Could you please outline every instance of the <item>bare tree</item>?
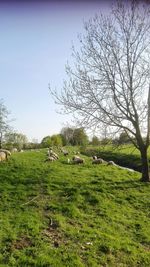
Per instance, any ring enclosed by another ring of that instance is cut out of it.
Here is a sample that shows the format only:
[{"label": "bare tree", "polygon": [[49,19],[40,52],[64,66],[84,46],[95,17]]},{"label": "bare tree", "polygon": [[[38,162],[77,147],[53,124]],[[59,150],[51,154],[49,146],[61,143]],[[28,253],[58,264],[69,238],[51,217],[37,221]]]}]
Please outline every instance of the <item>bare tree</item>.
[{"label": "bare tree", "polygon": [[113,7],[109,15],[105,16],[101,14],[97,15],[84,24],[84,34],[80,36],[81,48],[79,52],[73,48],[73,56],[75,60],[75,64],[71,67],[67,66],[68,81],[65,81],[63,89],[60,94],[56,91],[51,91],[57,103],[63,106],[65,111],[75,113],[83,126],[95,127],[103,124],[108,126],[115,131],[120,129],[125,131],[134,145],[140,151],[142,164],[142,181],[146,182],[150,181],[148,165],[147,151],[149,146],[150,124],[150,49],[150,6],[133,0],[129,2],[118,1]]},{"label": "bare tree", "polygon": [[3,103],[2,98],[0,101],[0,148],[2,148],[3,139],[5,134],[10,130],[10,124],[9,126],[10,121],[8,119],[9,113],[6,107]]}]

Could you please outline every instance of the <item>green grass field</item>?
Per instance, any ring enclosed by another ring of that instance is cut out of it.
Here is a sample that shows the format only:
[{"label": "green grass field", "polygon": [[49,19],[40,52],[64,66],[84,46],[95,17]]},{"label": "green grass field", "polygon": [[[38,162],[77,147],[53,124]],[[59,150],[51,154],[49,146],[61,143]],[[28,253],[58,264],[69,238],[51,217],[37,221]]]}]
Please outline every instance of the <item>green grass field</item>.
[{"label": "green grass field", "polygon": [[106,266],[122,267],[129,266],[150,267],[150,183],[139,183],[140,173],[122,170],[115,166],[97,165],[92,165],[89,157],[85,156],[85,165],[73,165],[67,163],[67,159],[62,155],[58,161],[52,163],[44,162],[45,157],[45,150],[39,152],[33,151],[21,153],[14,153],[8,162],[0,163],[0,266],[17,267],[31,266],[42,267],[89,267]]}]

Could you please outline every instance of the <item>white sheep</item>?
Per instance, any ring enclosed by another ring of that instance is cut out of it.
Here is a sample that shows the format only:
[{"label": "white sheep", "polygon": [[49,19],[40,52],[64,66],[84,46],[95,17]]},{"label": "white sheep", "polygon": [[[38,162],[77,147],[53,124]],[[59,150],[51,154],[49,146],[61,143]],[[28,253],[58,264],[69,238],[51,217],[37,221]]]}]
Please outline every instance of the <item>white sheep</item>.
[{"label": "white sheep", "polygon": [[84,163],[84,159],[80,158],[81,157],[74,156],[72,159],[74,164],[83,164]]},{"label": "white sheep", "polygon": [[3,161],[7,160],[7,156],[5,152],[1,151],[0,152],[0,162]]},{"label": "white sheep", "polygon": [[65,150],[62,151],[64,155],[65,156],[69,155],[69,152]]},{"label": "white sheep", "polygon": [[[6,157],[6,160],[8,160],[8,157],[11,156],[11,152],[8,150],[4,149],[0,149],[0,153],[4,153],[5,153]],[[0,154],[2,155],[4,154]],[[2,156],[2,157],[3,157],[4,156]]]},{"label": "white sheep", "polygon": [[73,161],[77,159],[80,159],[80,157],[75,155],[75,156],[72,157],[72,159]]},{"label": "white sheep", "polygon": [[12,148],[12,150],[10,151],[14,152],[18,152],[18,149],[16,148]]},{"label": "white sheep", "polygon": [[59,159],[59,156],[55,153],[53,152],[49,155],[55,159]]},{"label": "white sheep", "polygon": [[96,158],[98,159],[94,159],[92,163],[93,164],[100,164],[104,163],[104,160],[100,158]]},{"label": "white sheep", "polygon": [[56,159],[58,159],[59,158],[57,154],[55,152],[54,153],[52,149],[48,149],[47,154],[48,157],[52,157]]},{"label": "white sheep", "polygon": [[51,161],[52,162],[56,160],[56,159],[51,156],[50,156],[44,161],[46,162],[47,161]]}]

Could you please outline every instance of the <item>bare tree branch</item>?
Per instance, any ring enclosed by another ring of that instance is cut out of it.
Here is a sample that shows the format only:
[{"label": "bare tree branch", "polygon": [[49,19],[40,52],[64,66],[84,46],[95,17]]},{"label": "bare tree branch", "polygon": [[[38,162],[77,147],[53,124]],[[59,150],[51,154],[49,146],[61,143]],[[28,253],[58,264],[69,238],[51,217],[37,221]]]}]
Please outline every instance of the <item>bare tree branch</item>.
[{"label": "bare tree branch", "polygon": [[115,129],[123,129],[128,135],[134,146],[140,150],[143,167],[143,180],[149,180],[147,157],[147,151],[149,144],[150,122],[150,101],[148,97],[148,104],[146,97],[149,84],[150,74],[150,62],[149,58],[150,50],[150,6],[145,4],[141,4],[134,0],[126,3],[120,0],[113,7],[110,16],[99,14],[84,24],[85,33],[79,36],[81,47],[80,51],[76,51],[73,46],[73,55],[75,63],[71,68],[68,64],[66,68],[68,80],[64,82],[64,86],[60,94],[56,91],[51,90],[52,94],[59,105],[63,106],[65,112],[71,112],[84,126],[93,127],[104,124]]}]

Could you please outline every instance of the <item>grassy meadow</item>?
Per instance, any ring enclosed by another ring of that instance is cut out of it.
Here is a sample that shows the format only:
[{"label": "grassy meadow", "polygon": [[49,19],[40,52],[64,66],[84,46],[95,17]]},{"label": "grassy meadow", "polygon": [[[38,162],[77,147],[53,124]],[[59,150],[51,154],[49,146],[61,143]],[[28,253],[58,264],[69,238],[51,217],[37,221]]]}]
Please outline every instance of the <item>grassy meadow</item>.
[{"label": "grassy meadow", "polygon": [[26,151],[22,153],[14,153],[8,162],[0,163],[0,266],[17,267],[31,266],[42,267],[96,267],[100,266],[105,267],[109,266],[120,267],[131,266],[150,267],[150,184],[140,183],[140,173],[127,171],[114,166],[100,165],[92,165],[90,157],[84,155],[85,165],[78,165],[68,164],[67,158],[61,155],[58,161],[52,162],[44,162],[46,155],[45,149],[38,151]]}]

